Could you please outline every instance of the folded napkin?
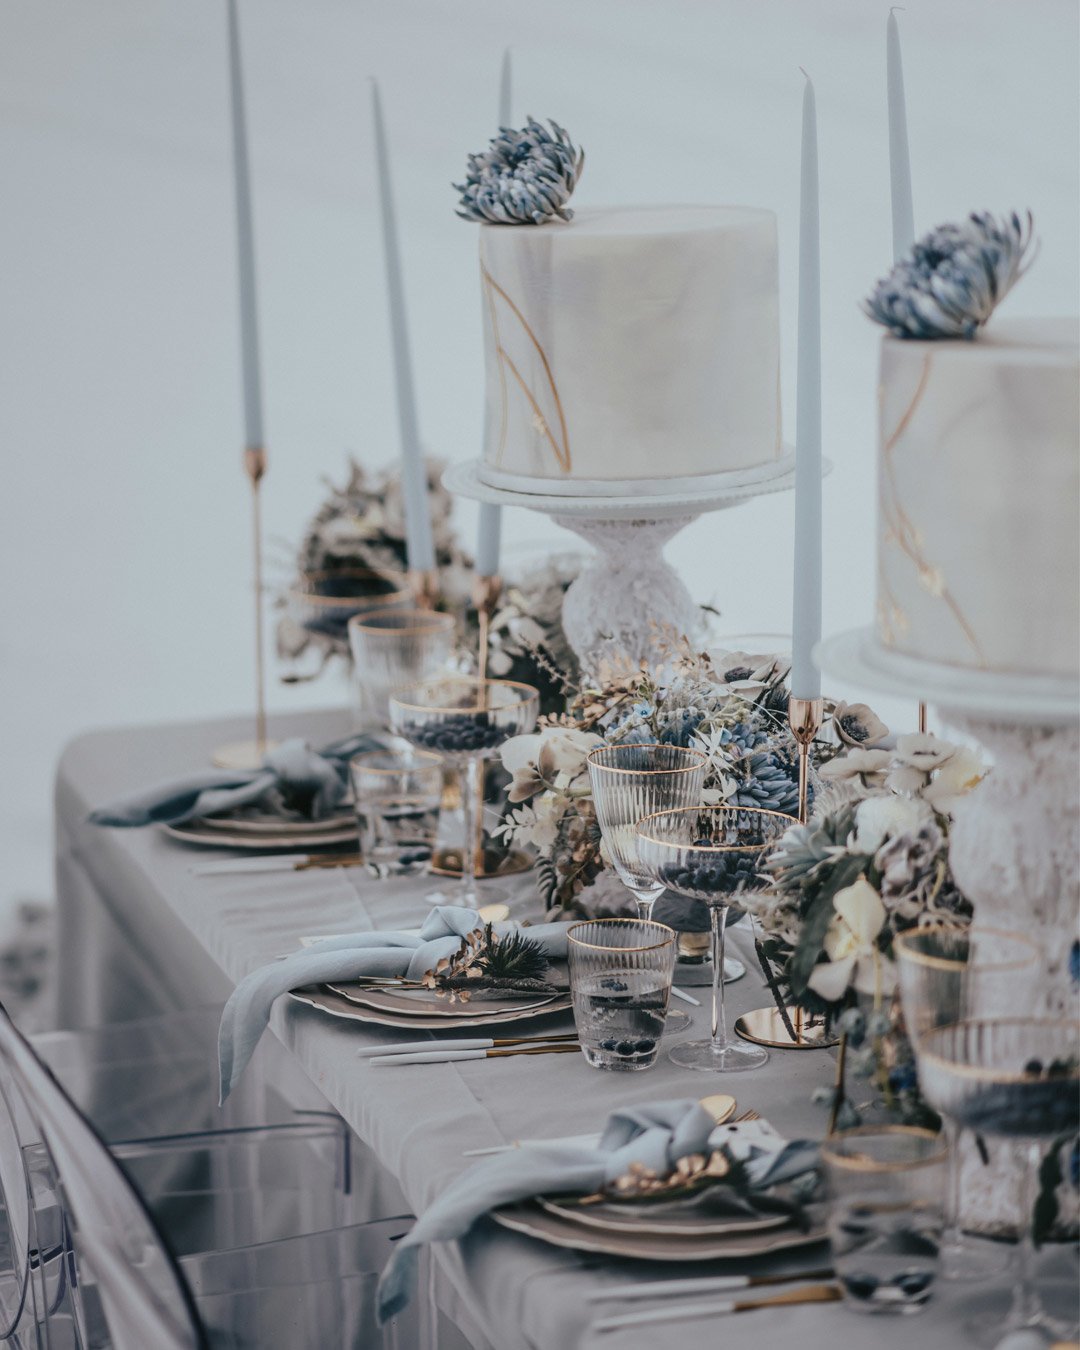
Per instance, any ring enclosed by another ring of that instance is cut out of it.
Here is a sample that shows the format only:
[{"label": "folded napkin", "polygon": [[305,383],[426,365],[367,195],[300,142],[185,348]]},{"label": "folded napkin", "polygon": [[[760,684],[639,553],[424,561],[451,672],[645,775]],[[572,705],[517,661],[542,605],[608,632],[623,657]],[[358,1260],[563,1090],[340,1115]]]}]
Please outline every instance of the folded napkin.
[{"label": "folded napkin", "polygon": [[760,1142],[735,1149],[732,1129],[718,1125],[697,1100],[677,1100],[616,1111],[611,1115],[597,1144],[568,1139],[524,1144],[519,1148],[483,1160],[463,1172],[417,1221],[410,1233],[397,1244],[378,1285],[378,1311],[380,1323],[390,1319],[408,1303],[415,1289],[418,1248],[427,1242],[461,1239],[479,1218],[500,1206],[546,1194],[594,1193],[627,1173],[632,1163],[639,1162],[662,1176],[672,1170],[680,1158],[724,1145],[745,1159],[752,1191],[767,1188],[811,1170],[817,1163],[818,1145],[805,1141],[789,1143],[759,1135]]},{"label": "folded napkin", "polygon": [[[363,932],[326,939],[252,972],[237,986],[224,1008],[219,1033],[220,1103],[224,1101],[247,1064],[269,1020],[272,1004],[279,995],[303,986],[369,976],[403,977],[417,979],[459,948],[462,938],[485,924],[476,911],[459,906],[438,906],[432,910],[418,932]],[[555,923],[528,927],[527,938],[538,943],[552,960],[566,957],[566,925]],[[509,920],[492,926],[499,935],[519,927]]]},{"label": "folded napkin", "polygon": [[377,748],[377,742],[368,735],[355,735],[314,751],[300,738],[287,740],[267,753],[261,770],[234,772],[210,769],[192,776],[151,787],[92,812],[88,819],[92,824],[114,827],[139,827],[155,823],[178,824],[197,817],[212,816],[247,806],[275,795],[283,809],[292,811],[301,818],[320,819],[332,814],[346,796],[348,758],[364,749]]}]

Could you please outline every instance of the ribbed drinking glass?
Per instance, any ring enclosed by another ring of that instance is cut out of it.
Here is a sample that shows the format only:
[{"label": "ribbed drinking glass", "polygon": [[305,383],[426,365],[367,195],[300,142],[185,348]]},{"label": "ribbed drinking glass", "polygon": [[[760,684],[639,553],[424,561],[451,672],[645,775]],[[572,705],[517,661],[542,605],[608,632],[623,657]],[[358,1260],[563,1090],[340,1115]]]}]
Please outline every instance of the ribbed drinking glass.
[{"label": "ribbed drinking glass", "polygon": [[676,934],[670,927],[650,921],[633,919],[606,919],[573,924],[567,931],[568,963],[575,1022],[584,1057],[591,1066],[608,1070],[633,1071],[649,1068],[656,1060],[670,994],[676,951]]},{"label": "ribbed drinking glass", "polygon": [[[927,1031],[975,1016],[1001,1016],[1029,1010],[1038,984],[1039,950],[1025,935],[982,925],[953,923],[911,929],[896,936],[893,946],[905,1026],[916,1056]],[[946,1220],[941,1249],[942,1277],[951,1280],[979,1279],[1001,1272],[1007,1263],[1007,1254],[998,1246],[985,1243],[974,1244],[964,1238],[960,1225],[960,1166],[959,1145],[962,1131],[951,1117],[945,1116],[941,1125],[949,1145]]]},{"label": "ribbed drinking glass", "polygon": [[394,689],[416,683],[445,669],[453,651],[455,622],[451,615],[427,610],[384,608],[354,616],[348,623],[348,634],[361,701],[362,715],[367,725],[383,728],[388,724],[389,696]]}]

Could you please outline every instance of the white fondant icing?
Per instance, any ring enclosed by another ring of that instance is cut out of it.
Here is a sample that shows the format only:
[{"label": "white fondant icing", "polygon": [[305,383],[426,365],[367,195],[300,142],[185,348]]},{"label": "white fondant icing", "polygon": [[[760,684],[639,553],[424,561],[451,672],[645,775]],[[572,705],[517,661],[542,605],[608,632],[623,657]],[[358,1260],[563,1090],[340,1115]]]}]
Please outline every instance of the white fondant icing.
[{"label": "white fondant icing", "polygon": [[1076,522],[1080,497],[1080,321],[1070,318],[996,322],[974,342],[882,340],[878,476],[878,638],[896,652],[935,662],[991,671],[1076,677],[1080,670],[1080,547]]},{"label": "white fondant icing", "polygon": [[772,212],[742,207],[683,206],[581,209],[572,220],[535,226],[480,226],[486,367],[485,465],[500,475],[573,484],[714,474],[763,464],[781,457],[776,225]]}]

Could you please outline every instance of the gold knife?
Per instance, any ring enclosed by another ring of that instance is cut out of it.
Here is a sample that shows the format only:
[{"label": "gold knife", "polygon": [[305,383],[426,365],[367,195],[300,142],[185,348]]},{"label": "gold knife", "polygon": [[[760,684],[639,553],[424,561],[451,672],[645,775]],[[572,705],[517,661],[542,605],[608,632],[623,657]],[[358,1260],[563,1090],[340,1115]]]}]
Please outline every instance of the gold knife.
[{"label": "gold knife", "polygon": [[621,1329],[627,1327],[712,1317],[733,1313],[739,1313],[779,1306],[837,1302],[843,1297],[839,1288],[833,1284],[819,1284],[786,1291],[763,1299],[669,1304],[658,1308],[619,1314],[595,1320],[591,1329],[598,1332]]}]

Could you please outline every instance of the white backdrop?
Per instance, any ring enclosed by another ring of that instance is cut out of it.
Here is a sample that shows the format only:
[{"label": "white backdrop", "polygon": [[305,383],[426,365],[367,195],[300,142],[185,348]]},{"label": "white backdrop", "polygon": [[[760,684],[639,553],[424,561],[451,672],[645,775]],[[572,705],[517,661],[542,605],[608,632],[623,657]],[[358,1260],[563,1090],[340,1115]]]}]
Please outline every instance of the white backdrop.
[{"label": "white backdrop", "polygon": [[[422,425],[430,449],[450,458],[472,457],[479,442],[482,374],[474,228],[454,218],[450,182],[494,130],[500,51],[514,49],[516,115],[555,116],[588,151],[579,203],[714,201],[770,206],[780,218],[785,424],[793,428],[795,280],[801,63],[813,74],[818,94],[822,205],[825,448],[837,467],[826,488],[825,632],[871,620],[876,333],[857,303],[890,260],[884,40],[887,5],[858,0],[392,0],[242,0],[254,178],[270,472],[264,490],[271,555],[284,559],[321,494],[320,475],[340,475],[349,449],[374,466],[394,456],[396,443],[366,76],[380,76],[392,142]],[[64,741],[91,726],[218,714],[250,706],[249,518],[241,439],[222,0],[6,0],[0,11],[0,371],[3,763],[0,767],[0,899],[50,890],[50,776]],[[1071,0],[911,0],[902,16],[917,229],[979,209],[1033,208],[1043,253],[1006,308],[1018,314],[1077,311],[1077,8]],[[786,496],[698,521],[668,551],[697,596],[718,602],[730,630],[789,628],[792,503]],[[573,542],[539,517],[515,512],[505,531],[515,546]],[[271,689],[272,709],[340,699],[340,685]],[[914,710],[895,702],[883,708],[899,724]],[[462,504],[460,526],[471,539],[474,508]]]}]

